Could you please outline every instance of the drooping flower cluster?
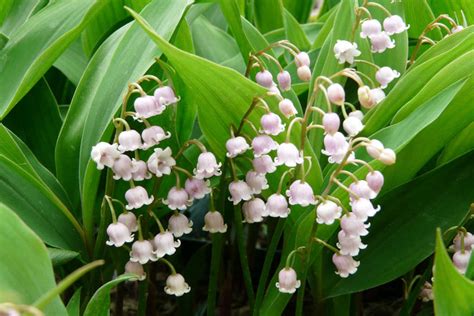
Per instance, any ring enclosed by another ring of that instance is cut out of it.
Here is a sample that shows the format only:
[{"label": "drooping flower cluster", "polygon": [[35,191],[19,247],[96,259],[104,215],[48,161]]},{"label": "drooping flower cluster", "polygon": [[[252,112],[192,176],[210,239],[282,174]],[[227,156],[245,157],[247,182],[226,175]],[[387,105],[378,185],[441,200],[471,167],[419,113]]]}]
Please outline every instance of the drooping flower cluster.
[{"label": "drooping flower cluster", "polygon": [[456,268],[461,274],[465,274],[471,257],[474,246],[474,236],[472,233],[468,232],[464,229],[460,229],[457,234],[453,240],[453,244],[451,245],[449,249],[454,252],[452,257],[453,263]]},{"label": "drooping flower cluster", "polygon": [[[159,86],[152,95],[146,95],[138,83],[130,85],[121,116],[112,120],[117,130],[114,143],[100,142],[92,148],[91,156],[100,171],[105,167],[111,168],[114,180],[122,180],[130,182],[130,188],[125,193],[125,203],[105,195],[105,199],[112,213],[113,222],[108,226],[106,231],[109,238],[107,245],[121,247],[126,243],[131,243],[130,259],[124,271],[137,274],[141,280],[145,278],[143,264],[160,260],[170,266],[172,273],[166,281],[165,293],[180,296],[191,289],[184,279],[164,257],[173,255],[181,244],[178,238],[192,231],[192,223],[181,211],[185,211],[195,199],[201,199],[211,192],[209,178],[220,175],[221,164],[217,162],[216,157],[201,143],[195,140],[187,141],[175,156],[170,147],[156,147],[172,135],[161,127],[151,125],[148,119],[161,114],[169,107],[179,101],[171,87],[164,85],[157,77],[147,75],[140,80],[156,80]],[[142,182],[151,179],[158,183],[162,177],[170,175],[175,172],[176,183],[167,193],[165,198],[161,199],[162,204],[174,212],[168,220],[168,226],[165,230],[160,220],[155,214],[154,210],[159,199],[157,190],[149,194],[145,185],[137,185],[136,182]],[[187,146],[196,144],[201,151],[192,174],[177,165],[177,160]],[[226,227],[221,214],[212,208],[205,218],[206,224],[203,229],[212,232],[226,232]],[[142,216],[149,220],[154,218],[160,231],[151,239],[145,238],[141,225]],[[134,112],[126,112],[126,100],[135,92],[142,94],[134,102]],[[131,128],[126,117],[132,117],[136,122],[145,124],[141,132]],[[117,218],[113,202],[121,204],[124,210]],[[180,174],[184,174],[186,178],[184,186],[181,185]],[[143,207],[148,207],[144,213]],[[134,235],[138,231],[138,238]]]}]

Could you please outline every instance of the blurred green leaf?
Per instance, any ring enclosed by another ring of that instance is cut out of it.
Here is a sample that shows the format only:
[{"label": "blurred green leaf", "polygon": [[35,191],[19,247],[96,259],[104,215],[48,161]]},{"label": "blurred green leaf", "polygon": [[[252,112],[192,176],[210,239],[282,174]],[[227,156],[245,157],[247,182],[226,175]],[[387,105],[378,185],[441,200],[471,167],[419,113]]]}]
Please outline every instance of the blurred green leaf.
[{"label": "blurred green leaf", "polygon": [[79,39],[77,39],[71,43],[71,44],[59,57],[54,63],[54,66],[60,70],[76,87],[79,83],[80,79],[86,68],[89,61],[84,52],[81,43]]},{"label": "blurred green leaf", "polygon": [[93,15],[103,6],[103,1],[83,0],[74,0],[72,1],[58,1],[51,4],[30,19],[14,33],[7,44],[0,53],[0,67],[2,74],[0,78],[0,119],[2,119],[34,85],[74,39],[79,35]]},{"label": "blurred green leaf", "polygon": [[316,0],[283,0],[283,4],[286,9],[296,18],[298,22],[303,23],[307,22],[309,18],[311,11],[313,8],[315,1]]},{"label": "blurred green leaf", "polygon": [[[403,0],[402,3],[404,7],[406,24],[411,26],[408,30],[408,34],[410,38],[417,39],[421,34],[427,25],[433,21],[435,17],[431,9],[426,0]],[[435,28],[433,31],[429,32],[429,37],[434,40],[439,40],[443,37],[439,29]]]},{"label": "blurred green leaf", "polygon": [[436,17],[442,14],[447,14],[458,22],[459,25],[464,25],[464,21],[465,22],[470,25],[474,24],[474,3],[470,0],[446,0],[442,1],[434,0],[428,0],[429,5]]},{"label": "blurred green leaf", "polygon": [[255,18],[255,24],[260,31],[264,33],[274,30],[283,26],[283,18],[282,5],[280,0],[256,0],[258,1],[253,1]]},{"label": "blurred green leaf", "polygon": [[446,163],[451,160],[465,153],[474,148],[474,123],[471,123],[466,127],[447,144],[443,151],[440,155],[437,161],[437,165],[441,165]]},{"label": "blurred green leaf", "polygon": [[252,50],[252,48],[243,30],[242,26],[241,17],[238,6],[235,0],[220,0],[219,2],[222,11],[226,19],[230,29],[240,49],[243,58],[246,59],[248,58],[249,54]]},{"label": "blurred green leaf", "polygon": [[9,35],[17,31],[20,26],[28,20],[35,10],[42,7],[44,1],[38,0],[4,0],[0,2],[0,32]]},{"label": "blurred green leaf", "polygon": [[287,40],[288,40],[295,45],[301,50],[305,51],[309,50],[311,45],[305,33],[302,28],[298,22],[288,10],[284,9],[283,12],[283,19],[286,36]]},{"label": "blurred green leaf", "polygon": [[73,251],[64,249],[54,248],[47,248],[49,256],[54,267],[55,266],[60,266],[74,259],[80,255],[78,252]]},{"label": "blurred green leaf", "polygon": [[66,307],[68,315],[69,316],[80,316],[81,293],[82,289],[83,288],[78,288],[74,293],[72,297],[70,298]]},{"label": "blurred green leaf", "polygon": [[434,303],[435,315],[463,316],[472,315],[474,312],[474,282],[464,277],[457,271],[448,255],[442,237],[441,232],[438,228],[436,235],[436,250],[434,266],[434,280],[433,285]]},{"label": "blurred green leaf", "polygon": [[[34,233],[30,228],[26,226],[14,212],[4,205],[0,203],[0,245],[0,256],[3,260],[0,260],[0,302],[10,302],[20,304],[32,304],[45,293],[56,286],[55,279],[51,263],[46,248],[41,240]],[[43,311],[48,315],[67,315],[66,310],[58,295]]]}]

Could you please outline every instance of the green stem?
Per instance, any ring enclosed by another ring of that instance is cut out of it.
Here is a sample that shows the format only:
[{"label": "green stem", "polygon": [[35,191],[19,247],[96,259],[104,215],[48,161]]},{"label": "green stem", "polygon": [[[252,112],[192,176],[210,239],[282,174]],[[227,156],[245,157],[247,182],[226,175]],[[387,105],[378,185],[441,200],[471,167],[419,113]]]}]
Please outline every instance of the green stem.
[{"label": "green stem", "polygon": [[147,305],[148,293],[148,282],[150,282],[150,278],[146,278],[146,280],[142,282],[139,282],[138,289],[138,316],[145,316],[146,314]]},{"label": "green stem", "polygon": [[162,258],[161,258],[158,260],[164,263],[170,268],[171,272],[172,275],[173,273],[173,275],[177,273],[174,267],[171,263],[171,262],[166,259]]}]

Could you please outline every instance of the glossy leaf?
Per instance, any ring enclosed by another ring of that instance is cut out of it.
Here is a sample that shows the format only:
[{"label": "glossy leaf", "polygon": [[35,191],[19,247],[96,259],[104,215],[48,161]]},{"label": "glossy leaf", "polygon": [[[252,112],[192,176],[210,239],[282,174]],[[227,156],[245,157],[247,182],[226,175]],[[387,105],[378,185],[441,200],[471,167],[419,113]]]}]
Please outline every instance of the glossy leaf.
[{"label": "glossy leaf", "polygon": [[80,39],[76,39],[61,55],[54,63],[54,66],[60,70],[76,87],[79,83],[80,79],[86,68],[89,61],[83,50]]},{"label": "glossy leaf", "polygon": [[286,39],[297,46],[301,50],[305,51],[309,50],[311,44],[310,43],[305,33],[298,22],[288,10],[284,9],[283,12],[283,18],[284,26],[286,33]]},{"label": "glossy leaf", "polygon": [[474,123],[471,123],[466,127],[448,143],[439,157],[437,163],[439,165],[443,164],[465,153],[474,148]]},{"label": "glossy leaf", "polygon": [[69,316],[80,316],[81,293],[82,289],[83,288],[78,288],[74,293],[72,297],[70,298],[66,307],[68,315]]},{"label": "glossy leaf", "polygon": [[[46,292],[50,290],[56,286],[55,279],[51,263],[45,246],[41,240],[14,212],[4,205],[0,203],[0,245],[0,256],[3,258],[0,261],[0,302],[11,302],[19,304],[32,304]],[[67,315],[66,310],[58,295],[45,309],[44,312],[49,315]],[[16,242],[11,242],[13,237]]]},{"label": "glossy leaf", "polygon": [[220,0],[219,2],[222,11],[226,19],[230,29],[234,35],[235,39],[238,44],[243,58],[248,58],[249,54],[252,50],[251,46],[243,30],[242,25],[241,18],[238,6],[235,0]]},{"label": "glossy leaf", "polygon": [[[406,23],[410,25],[408,32],[410,38],[418,39],[421,34],[427,25],[433,21],[435,17],[431,9],[426,0],[406,0],[402,2],[404,7]],[[437,40],[441,39],[442,35],[438,28],[430,32],[430,39]]]},{"label": "glossy leaf", "polygon": [[5,0],[0,3],[0,32],[4,34],[9,35],[13,33],[24,23],[30,18],[34,11],[40,8],[43,4],[41,0]]},{"label": "glossy leaf", "polygon": [[80,255],[78,252],[63,249],[55,248],[47,248],[49,256],[54,267],[55,266],[60,266],[76,258]]},{"label": "glossy leaf", "polygon": [[6,115],[16,104],[34,85],[67,47],[81,32],[89,20],[102,6],[104,2],[89,0],[76,0],[72,1],[57,1],[51,4],[30,19],[17,30],[0,53],[0,68],[2,72],[0,79],[0,119],[3,119]]},{"label": "glossy leaf", "polygon": [[282,6],[280,0],[260,0],[256,1],[253,1],[255,18],[255,23],[257,27],[260,31],[264,33],[279,28],[283,26],[283,17]]},{"label": "glossy leaf", "polygon": [[301,23],[305,23],[308,19],[312,9],[313,9],[315,0],[283,0],[283,4],[286,9]]}]

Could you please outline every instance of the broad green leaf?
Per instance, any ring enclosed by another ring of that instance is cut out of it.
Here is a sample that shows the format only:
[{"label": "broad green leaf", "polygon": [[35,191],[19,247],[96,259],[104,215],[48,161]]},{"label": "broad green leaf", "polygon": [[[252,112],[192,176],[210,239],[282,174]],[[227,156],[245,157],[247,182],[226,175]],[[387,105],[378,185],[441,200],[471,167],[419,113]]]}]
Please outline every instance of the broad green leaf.
[{"label": "broad green leaf", "polygon": [[51,172],[55,172],[54,151],[56,142],[62,123],[55,97],[46,81],[42,78],[27,94],[9,114],[4,121],[5,125],[26,143],[43,165],[47,167]]},{"label": "broad green leaf", "polygon": [[283,17],[282,6],[280,0],[256,0],[258,1],[253,1],[255,18],[255,24],[260,31],[264,33],[274,30],[283,26]]},{"label": "broad green leaf", "polygon": [[60,266],[74,259],[80,255],[78,252],[63,249],[55,248],[47,248],[49,256],[54,267],[55,266]]},{"label": "broad green leaf", "polygon": [[[318,35],[319,35],[322,28],[325,24],[323,23],[318,22],[314,22],[312,23],[304,24],[300,25],[305,34],[307,38],[311,43],[314,42]],[[276,42],[282,40],[287,39],[285,30],[286,29],[282,28],[281,29],[277,29],[273,31],[266,33],[265,36],[268,42]]]},{"label": "broad green leaf", "polygon": [[54,63],[54,67],[58,68],[76,87],[79,83],[80,79],[86,68],[89,61],[84,52],[81,43],[79,39],[76,39],[61,55]]},{"label": "broad green leaf", "polygon": [[22,24],[26,22],[29,17],[39,8],[43,5],[43,1],[39,0],[4,0],[0,2],[0,32],[4,34],[9,35],[15,32]]},{"label": "broad green leaf", "polygon": [[329,14],[321,29],[313,43],[311,48],[314,49],[321,48],[325,42],[326,40],[330,35],[334,25],[334,21],[336,17],[339,5],[339,3]]},{"label": "broad green leaf", "polygon": [[[404,7],[405,13],[406,24],[411,26],[408,30],[408,34],[410,38],[417,39],[421,34],[427,25],[433,21],[435,17],[431,9],[426,0],[403,0],[402,3]],[[439,40],[443,37],[439,29],[435,29],[430,32],[428,36],[434,40]]]},{"label": "broad green leaf", "polygon": [[120,283],[125,281],[132,280],[137,278],[137,276],[133,274],[124,274],[119,276],[115,279],[106,283],[97,290],[92,297],[88,303],[83,315],[86,316],[108,316],[110,311],[110,293],[113,288]]},{"label": "broad green leaf", "polygon": [[465,316],[474,314],[474,282],[462,276],[455,268],[446,251],[442,238],[441,231],[439,229],[436,235],[436,250],[434,266],[434,280],[433,284],[434,304],[435,314],[440,315]]},{"label": "broad green leaf", "polygon": [[74,39],[78,36],[90,19],[102,6],[104,2],[89,0],[74,0],[72,1],[58,1],[49,5],[31,18],[14,33],[7,44],[0,53],[0,67],[2,74],[0,78],[0,119],[2,119],[34,85]]},{"label": "broad green leaf", "polygon": [[241,18],[238,6],[235,0],[219,0],[220,6],[223,13],[226,19],[230,29],[239,47],[243,58],[246,59],[248,58],[249,54],[252,50],[252,48],[243,30],[242,25]]},{"label": "broad green leaf", "polygon": [[368,289],[392,280],[411,270],[433,252],[434,242],[433,234],[437,227],[444,229],[457,225],[462,221],[467,212],[467,206],[472,200],[474,189],[470,183],[474,173],[471,163],[474,156],[473,151],[404,185],[389,192],[374,202],[381,205],[382,209],[371,221],[370,234],[362,240],[368,247],[360,252],[356,258],[361,262],[357,273],[345,279],[334,274],[334,268],[330,258],[331,254],[325,250],[326,259],[323,263],[325,280],[326,296],[334,296]]},{"label": "broad green leaf", "polygon": [[[4,205],[0,203],[0,243],[3,247],[0,247],[0,285],[0,302],[10,302],[20,304],[32,304],[46,292],[55,287],[55,279],[51,263],[45,246],[41,240],[14,212]],[[52,303],[47,306],[44,311],[48,315],[67,315],[66,310],[58,295]]]},{"label": "broad green leaf", "polygon": [[14,211],[41,237],[44,242],[52,246],[71,250],[80,251],[84,250],[81,238],[82,229],[71,213],[61,201],[42,183],[15,163],[4,156],[0,156],[0,202],[11,208]]},{"label": "broad green leaf", "polygon": [[305,23],[308,19],[312,9],[313,9],[315,1],[313,0],[283,0],[283,4],[286,9],[301,23]]},{"label": "broad green leaf", "polygon": [[458,22],[459,25],[464,25],[464,23],[470,24],[470,25],[474,24],[474,6],[472,1],[468,0],[448,0],[442,1],[432,0],[428,0],[429,4],[436,17],[442,14],[447,14]]},{"label": "broad green leaf", "polygon": [[453,159],[465,153],[474,148],[474,123],[471,123],[466,127],[447,144],[443,151],[440,155],[437,161],[437,164],[440,165],[444,164]]},{"label": "broad green leaf", "polygon": [[305,33],[302,28],[298,22],[288,10],[284,9],[283,12],[283,19],[285,31],[287,40],[296,45],[301,50],[305,51],[309,50],[311,45]]},{"label": "broad green leaf", "polygon": [[82,289],[83,288],[78,288],[74,293],[72,297],[70,298],[66,307],[68,315],[69,316],[80,316],[81,293]]}]

